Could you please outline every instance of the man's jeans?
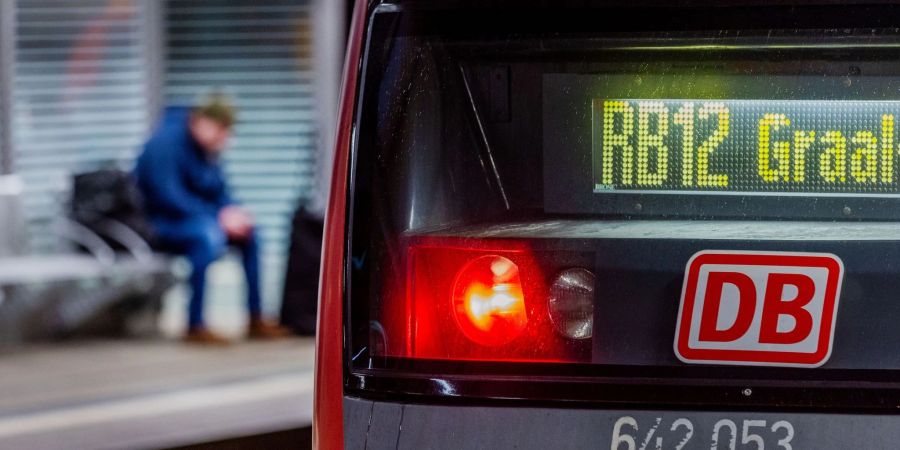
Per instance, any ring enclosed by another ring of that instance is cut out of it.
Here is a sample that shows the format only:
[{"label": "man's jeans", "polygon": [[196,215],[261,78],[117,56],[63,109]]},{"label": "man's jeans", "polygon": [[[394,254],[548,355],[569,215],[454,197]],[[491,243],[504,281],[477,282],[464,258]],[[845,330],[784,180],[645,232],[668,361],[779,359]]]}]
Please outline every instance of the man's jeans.
[{"label": "man's jeans", "polygon": [[259,280],[259,245],[255,229],[246,240],[230,242],[215,218],[206,216],[198,216],[179,221],[155,221],[155,231],[163,249],[186,256],[192,264],[192,273],[190,277],[190,283],[192,290],[189,306],[189,328],[203,326],[203,305],[207,267],[225,253],[230,245],[237,248],[242,252],[243,265],[247,283],[247,299],[248,309],[251,317],[259,317],[261,313],[261,302]]}]

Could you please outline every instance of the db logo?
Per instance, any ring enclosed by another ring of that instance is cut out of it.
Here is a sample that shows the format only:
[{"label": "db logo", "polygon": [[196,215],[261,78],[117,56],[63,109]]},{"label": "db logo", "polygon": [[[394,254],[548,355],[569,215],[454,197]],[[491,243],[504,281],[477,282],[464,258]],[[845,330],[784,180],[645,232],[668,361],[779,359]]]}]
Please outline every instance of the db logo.
[{"label": "db logo", "polygon": [[841,259],[831,254],[805,253],[702,251],[693,256],[687,265],[676,329],[675,353],[684,363],[712,363],[716,364],[817,367],[825,363],[830,357],[843,270]]}]

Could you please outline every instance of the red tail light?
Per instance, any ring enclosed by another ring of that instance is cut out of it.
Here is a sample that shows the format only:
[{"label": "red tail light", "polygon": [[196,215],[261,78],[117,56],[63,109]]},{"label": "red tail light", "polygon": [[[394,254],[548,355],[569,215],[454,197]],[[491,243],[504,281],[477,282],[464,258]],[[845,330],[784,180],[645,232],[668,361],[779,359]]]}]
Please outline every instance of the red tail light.
[{"label": "red tail light", "polygon": [[403,345],[394,344],[386,351],[393,356],[434,359],[538,361],[580,361],[590,356],[590,342],[568,339],[555,332],[548,308],[548,279],[555,275],[551,257],[531,250],[525,242],[469,240],[440,238],[418,238],[409,250],[405,288],[405,300],[394,312],[398,320],[392,321],[392,326],[405,327],[402,333],[395,329],[389,335],[406,337]]},{"label": "red tail light", "polygon": [[483,255],[465,264],[458,273],[452,289],[452,304],[456,321],[464,335],[474,342],[489,346],[496,346],[505,344],[518,337],[525,328],[528,321],[522,284],[518,266],[508,258],[496,255]]}]

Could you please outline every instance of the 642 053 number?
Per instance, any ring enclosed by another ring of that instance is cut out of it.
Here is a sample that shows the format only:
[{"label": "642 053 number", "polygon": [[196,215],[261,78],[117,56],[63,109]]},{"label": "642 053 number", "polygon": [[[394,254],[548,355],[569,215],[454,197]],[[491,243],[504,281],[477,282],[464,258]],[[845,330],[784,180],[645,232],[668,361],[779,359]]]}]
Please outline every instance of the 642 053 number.
[{"label": "642 053 number", "polygon": [[712,450],[765,449],[769,442],[769,448],[793,450],[791,443],[795,435],[794,426],[786,420],[779,420],[769,424],[766,420],[750,419],[739,421],[724,418],[715,422],[708,437],[700,435],[694,423],[689,419],[683,417],[664,423],[663,417],[656,417],[652,424],[645,424],[642,428],[633,416],[624,416],[617,419],[613,426],[610,450],[657,450],[670,449],[681,450],[687,448],[708,448]]}]

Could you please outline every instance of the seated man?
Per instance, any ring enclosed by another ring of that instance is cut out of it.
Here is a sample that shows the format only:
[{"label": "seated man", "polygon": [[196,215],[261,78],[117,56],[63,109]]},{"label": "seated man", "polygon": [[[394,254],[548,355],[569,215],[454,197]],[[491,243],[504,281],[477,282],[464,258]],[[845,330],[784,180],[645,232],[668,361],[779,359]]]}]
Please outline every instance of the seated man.
[{"label": "seated man", "polygon": [[149,139],[137,161],[134,173],[138,186],[145,198],[147,214],[154,227],[159,245],[165,250],[185,255],[192,264],[190,283],[192,290],[189,306],[187,341],[223,345],[227,340],[205,328],[203,317],[205,277],[208,266],[226,252],[228,244],[240,248],[247,284],[247,302],[250,316],[248,334],[252,338],[269,338],[287,335],[287,330],[262,319],[259,279],[259,246],[251,216],[233,201],[229,194],[219,160],[230,136],[236,110],[220,96],[213,96],[206,102],[190,110],[186,108],[167,108],[161,124]]}]

